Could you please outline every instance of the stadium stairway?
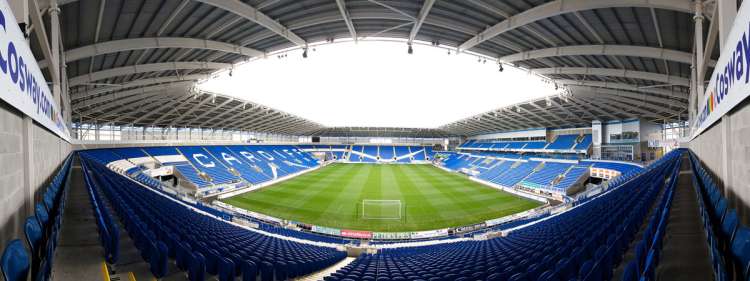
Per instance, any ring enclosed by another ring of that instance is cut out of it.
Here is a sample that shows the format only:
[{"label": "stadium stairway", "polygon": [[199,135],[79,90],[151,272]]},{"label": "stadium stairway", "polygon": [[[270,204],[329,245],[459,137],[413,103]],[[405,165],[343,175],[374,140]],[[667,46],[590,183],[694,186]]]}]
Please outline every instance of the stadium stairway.
[{"label": "stadium stairway", "polygon": [[[54,280],[67,281],[92,280],[103,280],[103,251],[83,177],[79,159],[76,156],[70,178],[70,187],[64,218],[66,222],[61,229],[60,243],[55,254],[55,263],[53,267]],[[153,276],[149,269],[149,264],[144,262],[124,226],[118,220],[114,220],[119,224],[119,247],[120,251],[117,263],[109,267],[110,278],[128,279],[132,273],[133,280],[153,280]],[[170,267],[170,274],[160,280],[185,280],[184,274]],[[105,202],[111,214],[115,211]]]},{"label": "stadium stairway", "polygon": [[318,272],[305,276],[293,279],[299,281],[316,281],[323,280],[327,276],[328,276],[349,264],[356,259],[353,257],[348,257],[331,266]]},{"label": "stadium stairway", "polygon": [[[707,243],[707,238],[704,231],[698,201],[693,187],[691,162],[687,153],[683,152],[680,170],[667,220],[667,224],[660,256],[656,270],[656,280],[663,281],[679,280],[694,281],[714,280],[711,258]],[[623,259],[614,272],[615,280],[632,280],[626,277],[628,261],[637,260],[640,254],[638,248],[642,239],[635,239],[631,244]],[[646,220],[636,236],[641,238],[648,225]],[[646,218],[651,218],[656,208],[653,208]]]},{"label": "stadium stairway", "polygon": [[683,158],[670,214],[668,226],[666,232],[667,237],[662,250],[663,258],[657,271],[658,280],[709,280],[713,279],[712,270],[712,264],[705,233],[703,229],[700,211],[692,180],[693,172],[692,165],[687,153],[683,153]]},{"label": "stadium stairway", "polygon": [[93,280],[95,276],[101,276],[101,263],[103,262],[97,229],[92,210],[89,206],[89,201],[82,178],[80,162],[75,158],[69,179],[69,191],[64,213],[65,222],[61,228],[60,242],[55,255],[55,262],[53,266],[53,275],[56,280]]}]

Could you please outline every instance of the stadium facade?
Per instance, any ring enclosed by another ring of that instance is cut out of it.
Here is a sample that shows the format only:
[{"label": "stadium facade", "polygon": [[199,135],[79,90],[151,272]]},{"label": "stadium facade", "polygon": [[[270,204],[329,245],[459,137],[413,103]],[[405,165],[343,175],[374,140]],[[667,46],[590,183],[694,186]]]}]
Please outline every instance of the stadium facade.
[{"label": "stadium facade", "polygon": [[[182,279],[265,280],[750,280],[750,190],[748,186],[748,101],[750,4],[732,0],[519,0],[421,1],[341,0],[0,0],[0,175],[2,189],[0,265],[4,280]],[[419,56],[419,48],[436,47],[497,64],[500,76],[505,68],[520,68],[556,87],[554,95],[501,107],[433,128],[332,127],[255,102],[197,89],[196,83],[265,57],[307,54],[315,46],[345,41],[387,40],[403,44],[406,53]]]}]

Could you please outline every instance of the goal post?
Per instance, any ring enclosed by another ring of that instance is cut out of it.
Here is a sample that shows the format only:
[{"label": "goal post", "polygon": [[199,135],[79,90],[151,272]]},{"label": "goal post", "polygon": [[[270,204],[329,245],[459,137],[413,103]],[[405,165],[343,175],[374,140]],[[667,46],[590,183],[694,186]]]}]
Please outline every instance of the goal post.
[{"label": "goal post", "polygon": [[364,199],[361,203],[361,210],[360,214],[362,219],[385,220],[402,220],[404,213],[404,204],[399,200],[380,200]]}]

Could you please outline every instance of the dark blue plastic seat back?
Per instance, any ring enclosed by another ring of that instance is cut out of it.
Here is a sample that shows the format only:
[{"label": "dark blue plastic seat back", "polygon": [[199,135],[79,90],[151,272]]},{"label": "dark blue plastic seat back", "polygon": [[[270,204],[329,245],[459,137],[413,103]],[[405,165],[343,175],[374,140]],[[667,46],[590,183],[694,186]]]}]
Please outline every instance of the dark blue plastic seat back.
[{"label": "dark blue plastic seat back", "polygon": [[160,241],[158,241],[151,250],[150,258],[149,259],[150,269],[153,275],[157,278],[161,278],[166,276],[168,268],[168,250],[166,244]]},{"label": "dark blue plastic seat back", "polygon": [[544,272],[539,276],[538,281],[555,281],[560,280],[559,276],[552,270],[549,270]]},{"label": "dark blue plastic seat back", "polygon": [[738,220],[737,211],[733,209],[734,210],[731,210],[726,214],[722,223],[722,231],[724,235],[728,240],[728,241],[732,241],[736,230],[737,230],[738,224]]},{"label": "dark blue plastic seat back", "polygon": [[30,268],[29,255],[19,239],[11,240],[7,245],[0,260],[0,267],[2,270],[3,276],[6,281],[26,281]]},{"label": "dark blue plastic seat back", "polygon": [[639,274],[636,262],[635,261],[631,261],[625,268],[621,279],[623,281],[637,281],[638,279]]},{"label": "dark blue plastic seat back", "polygon": [[234,280],[235,276],[235,265],[233,261],[231,259],[224,257],[219,260],[218,279],[221,281],[230,281]]},{"label": "dark blue plastic seat back", "polygon": [[205,280],[205,259],[201,253],[195,251],[192,255],[189,267],[188,274],[188,279],[191,281],[201,281]]},{"label": "dark blue plastic seat back", "polygon": [[737,230],[733,242],[732,240],[731,252],[738,264],[741,268],[746,278],[750,277],[750,272],[748,272],[750,267],[750,228],[742,227]]},{"label": "dark blue plastic seat back", "polygon": [[645,241],[640,241],[636,247],[636,269],[640,272],[642,272],[646,258],[647,254],[648,254],[647,251]]},{"label": "dark blue plastic seat back", "polygon": [[27,242],[31,251],[32,257],[35,261],[39,257],[40,253],[40,244],[42,240],[43,233],[40,225],[35,216],[31,216],[26,219],[24,227],[26,239]]},{"label": "dark blue plastic seat back", "polygon": [[514,275],[509,279],[507,280],[511,281],[529,281],[529,280],[524,273],[518,273]]},{"label": "dark blue plastic seat back", "polygon": [[255,281],[257,277],[258,273],[258,269],[256,264],[254,262],[250,261],[245,261],[242,266],[242,280],[245,281]]},{"label": "dark blue plastic seat back", "polygon": [[49,221],[49,215],[47,211],[42,203],[37,203],[35,207],[35,215],[38,220],[40,224],[43,228],[47,226]]},{"label": "dark blue plastic seat back", "polygon": [[487,279],[489,281],[501,281],[503,280],[501,274],[499,273],[492,273],[494,274],[490,274]]},{"label": "dark blue plastic seat back", "polygon": [[581,266],[578,274],[580,279],[583,280],[589,273],[593,267],[594,263],[590,260],[586,260]]}]

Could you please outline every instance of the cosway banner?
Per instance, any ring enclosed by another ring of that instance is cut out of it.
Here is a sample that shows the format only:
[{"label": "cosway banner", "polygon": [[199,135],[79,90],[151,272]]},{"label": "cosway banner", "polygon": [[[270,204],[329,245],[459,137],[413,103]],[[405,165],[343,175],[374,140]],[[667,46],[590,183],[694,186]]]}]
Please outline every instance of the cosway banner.
[{"label": "cosway banner", "polygon": [[743,3],[737,15],[724,47],[721,51],[721,55],[717,63],[706,90],[705,98],[699,108],[696,119],[692,126],[692,139],[697,136],[750,95],[750,4]]},{"label": "cosway banner", "polygon": [[59,105],[56,104],[51,92],[21,31],[12,13],[7,0],[0,0],[0,48],[0,98],[47,128],[65,140],[70,141],[70,136],[61,114]]}]

